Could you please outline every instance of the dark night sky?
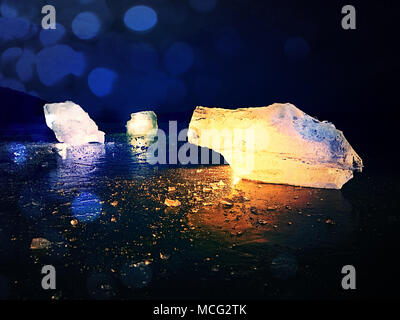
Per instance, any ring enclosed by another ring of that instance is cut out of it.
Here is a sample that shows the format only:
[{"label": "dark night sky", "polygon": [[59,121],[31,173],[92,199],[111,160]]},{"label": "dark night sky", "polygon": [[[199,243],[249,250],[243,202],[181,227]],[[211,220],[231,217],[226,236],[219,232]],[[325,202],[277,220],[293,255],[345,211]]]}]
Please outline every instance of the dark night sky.
[{"label": "dark night sky", "polygon": [[[168,118],[189,116],[195,105],[229,107],[269,105],[274,102],[291,102],[307,113],[320,119],[333,120],[340,129],[359,128],[352,133],[356,140],[368,134],[379,143],[374,135],[365,132],[375,124],[386,130],[389,126],[381,121],[392,121],[397,104],[399,62],[398,37],[398,20],[399,14],[394,1],[335,1],[197,0],[148,0],[144,1],[122,0],[72,0],[66,1],[0,0],[0,86],[20,90],[50,102],[72,100],[80,105],[99,122],[109,121],[126,123],[131,112],[148,109]],[[41,8],[45,3],[56,6],[58,27],[55,31],[43,31],[40,26],[42,17]],[[344,31],[341,27],[341,8],[347,4],[355,5],[357,14],[357,30]],[[2,93],[3,122],[16,118],[22,112],[30,112],[27,106],[8,108],[10,97]],[[138,10],[133,18],[126,18],[127,10],[138,5],[146,5],[145,10]],[[137,32],[135,28],[150,29]]]}]

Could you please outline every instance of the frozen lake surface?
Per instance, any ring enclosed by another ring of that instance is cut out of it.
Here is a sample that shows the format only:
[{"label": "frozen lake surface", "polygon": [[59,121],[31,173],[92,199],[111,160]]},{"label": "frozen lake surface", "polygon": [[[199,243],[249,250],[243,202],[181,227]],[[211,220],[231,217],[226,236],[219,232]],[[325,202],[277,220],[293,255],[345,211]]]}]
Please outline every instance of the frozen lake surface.
[{"label": "frozen lake surface", "polygon": [[[0,144],[0,297],[16,299],[87,299],[246,298],[253,299],[276,298],[336,298],[346,296],[340,286],[342,265],[364,260],[365,250],[359,247],[365,237],[361,232],[360,211],[345,198],[342,191],[304,188],[244,181],[235,182],[229,166],[184,166],[150,165],[146,163],[144,150],[128,144],[125,135],[113,135],[105,145],[93,144],[67,149],[58,144],[9,142]],[[41,267],[47,264],[53,265],[57,271],[57,290],[47,292],[41,288]],[[40,249],[30,247],[34,238],[44,238],[50,242],[50,246]],[[179,201],[180,205],[171,208],[164,203],[166,199]]]}]

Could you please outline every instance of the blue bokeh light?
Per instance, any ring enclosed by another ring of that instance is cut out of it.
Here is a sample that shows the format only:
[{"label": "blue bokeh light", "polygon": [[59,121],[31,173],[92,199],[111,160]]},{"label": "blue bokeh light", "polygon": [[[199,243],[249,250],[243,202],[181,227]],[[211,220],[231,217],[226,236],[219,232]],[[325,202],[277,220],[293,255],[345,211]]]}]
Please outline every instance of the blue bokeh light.
[{"label": "blue bokeh light", "polygon": [[198,11],[203,12],[208,12],[212,10],[216,7],[217,3],[217,0],[190,0],[189,3],[191,7]]},{"label": "blue bokeh light", "polygon": [[26,38],[29,34],[31,30],[31,25],[29,21],[23,18],[16,18],[0,17],[0,41],[9,41],[22,39]]},{"label": "blue bokeh light", "polygon": [[47,86],[51,86],[59,82],[66,76],[70,74],[77,76],[82,75],[85,67],[85,60],[83,54],[75,51],[70,47],[66,45],[57,45],[50,47],[46,47],[39,52],[36,57],[36,65],[39,78],[42,83]]},{"label": "blue bokeh light", "polygon": [[19,59],[16,65],[16,71],[18,76],[21,81],[26,82],[31,80],[33,76],[33,73],[35,61],[36,57],[33,51],[25,49],[23,53]]},{"label": "blue bokeh light", "polygon": [[75,17],[72,22],[72,30],[75,35],[80,39],[86,40],[94,38],[98,33],[100,29],[100,21],[96,14],[89,12],[82,12]]},{"label": "blue bokeh light", "polygon": [[92,222],[96,220],[100,216],[102,209],[102,204],[97,196],[89,192],[83,192],[73,200],[72,205],[72,210],[73,214],[78,221],[85,222]]},{"label": "blue bokeh light", "polygon": [[165,54],[164,59],[164,63],[166,70],[170,73],[174,75],[178,75],[183,74],[189,70],[193,64],[194,60],[194,54],[193,50],[191,46],[184,42],[177,42],[172,44],[169,48]]},{"label": "blue bokeh light", "polygon": [[141,32],[150,30],[152,28],[156,25],[158,20],[157,13],[151,8],[147,6],[143,5],[138,5],[129,9],[125,14],[124,18],[124,22],[127,27],[132,30]]},{"label": "blue bokeh light", "polygon": [[88,77],[88,84],[91,90],[95,95],[100,97],[108,95],[112,90],[115,82],[117,78],[117,74],[112,70],[105,68],[96,68],[91,71]]},{"label": "blue bokeh light", "polygon": [[12,47],[7,49],[2,53],[1,60],[2,64],[7,64],[7,63],[15,61],[22,55],[23,51],[21,48],[17,47]]},{"label": "blue bokeh light", "polygon": [[309,45],[305,39],[301,37],[296,37],[292,38],[289,38],[286,42],[284,47],[284,51],[287,58],[291,60],[304,60],[308,56],[310,52],[310,48]]},{"label": "blue bokeh light", "polygon": [[0,87],[3,87],[12,89],[17,91],[26,92],[26,89],[24,84],[17,80],[9,78],[0,78]]},{"label": "blue bokeh light", "polygon": [[40,96],[36,91],[32,90],[28,92],[29,95],[30,93],[30,95],[35,97],[40,98]]},{"label": "blue bokeh light", "polygon": [[53,45],[59,42],[64,36],[66,32],[66,31],[63,25],[57,23],[56,25],[56,29],[42,29],[39,36],[41,42],[43,46],[46,46]]},{"label": "blue bokeh light", "polygon": [[5,2],[1,3],[0,8],[1,15],[4,17],[13,18],[17,17],[18,13],[16,8],[9,4],[8,1],[3,1]]}]

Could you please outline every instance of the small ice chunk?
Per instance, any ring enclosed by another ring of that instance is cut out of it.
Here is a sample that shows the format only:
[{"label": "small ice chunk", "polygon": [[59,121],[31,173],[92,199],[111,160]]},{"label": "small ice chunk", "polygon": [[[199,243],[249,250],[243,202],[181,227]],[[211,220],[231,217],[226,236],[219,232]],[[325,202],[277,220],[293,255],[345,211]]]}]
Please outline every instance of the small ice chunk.
[{"label": "small ice chunk", "polygon": [[181,202],[179,200],[175,200],[166,198],[164,204],[168,206],[169,207],[177,207],[181,205]]},{"label": "small ice chunk", "polygon": [[141,111],[143,112],[131,113],[131,120],[128,121],[126,126],[127,130],[127,134],[133,136],[142,136],[151,137],[156,135],[158,129],[157,118],[156,114],[152,111]]},{"label": "small ice chunk", "polygon": [[105,133],[98,130],[98,126],[96,124],[84,110],[78,105],[70,101],[68,101],[61,103],[44,104],[44,112],[47,126],[53,130],[58,141],[61,142],[72,145],[79,145],[93,142],[104,143],[105,139]]}]

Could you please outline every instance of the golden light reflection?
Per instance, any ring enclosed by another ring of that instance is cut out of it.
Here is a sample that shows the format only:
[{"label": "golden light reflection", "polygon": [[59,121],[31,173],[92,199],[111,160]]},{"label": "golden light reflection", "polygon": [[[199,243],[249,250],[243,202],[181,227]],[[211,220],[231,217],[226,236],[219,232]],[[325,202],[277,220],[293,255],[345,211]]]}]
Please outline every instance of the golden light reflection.
[{"label": "golden light reflection", "polygon": [[236,185],[240,182],[241,178],[234,176],[233,177],[232,182],[234,186]]},{"label": "golden light reflection", "polygon": [[147,157],[148,155],[147,150],[155,141],[155,136],[131,136],[127,135],[128,142],[132,147],[131,149],[133,157],[140,162],[145,162],[147,161]]},{"label": "golden light reflection", "polygon": [[189,223],[197,228],[210,231],[210,236],[225,237],[226,240],[237,243],[260,242],[269,242],[270,235],[275,236],[283,232],[288,237],[294,239],[309,239],[314,237],[329,236],[325,227],[336,224],[336,218],[347,225],[339,231],[348,233],[351,224],[351,207],[337,190],[318,189],[271,184],[265,184],[236,178],[232,176],[232,184],[219,193],[217,197],[211,201],[205,198],[205,202],[211,202],[211,205],[203,205],[196,214],[188,215]]}]

